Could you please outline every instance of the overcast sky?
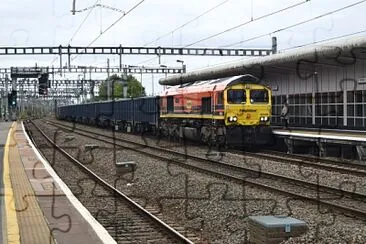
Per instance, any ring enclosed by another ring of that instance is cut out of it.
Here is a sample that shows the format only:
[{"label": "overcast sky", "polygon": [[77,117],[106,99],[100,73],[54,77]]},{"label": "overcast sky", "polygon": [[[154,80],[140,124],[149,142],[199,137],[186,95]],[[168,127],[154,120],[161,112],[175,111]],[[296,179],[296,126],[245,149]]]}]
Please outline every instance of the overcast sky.
[{"label": "overcast sky", "polygon": [[[360,1],[340,0],[314,0],[308,1],[276,0],[158,0],[146,0],[137,7],[98,39],[92,46],[144,46],[150,42],[149,46],[186,46],[204,38],[254,19],[254,21],[241,27],[218,36],[195,44],[190,47],[214,47],[271,48],[271,38],[274,34],[278,38],[278,49],[282,50],[326,39],[361,31],[366,30],[366,2],[344,10],[286,30],[266,35],[261,38],[231,46],[228,45],[246,40],[259,35],[270,33],[288,26]],[[71,12],[73,0],[1,0],[0,7],[1,11],[0,20],[0,46],[57,46],[61,45],[86,46],[114,22],[122,16],[121,12],[99,7],[77,13],[73,16]],[[244,59],[239,57],[224,58],[181,56],[169,56],[161,58],[161,64],[178,67],[177,59],[184,60],[188,71],[237,60]],[[58,65],[59,61],[53,56],[23,56],[19,57],[1,56],[1,67],[22,66],[33,66],[36,62],[40,66]],[[102,0],[76,0],[76,10],[81,10],[98,3],[118,9],[126,12],[142,0],[126,0],[122,1]],[[119,60],[117,56],[80,56],[72,61],[72,65],[85,65],[106,66],[106,61],[109,57],[112,66],[117,65]],[[158,59],[153,56],[130,56],[124,55],[123,63],[130,65],[158,66]],[[161,91],[162,87],[158,86],[158,80],[163,75],[143,75],[143,84],[146,88],[148,95],[152,90],[152,78],[155,82],[155,92]],[[306,2],[298,6],[259,20],[255,20],[262,16],[301,2]],[[171,32],[178,27],[218,5],[218,7],[178,30]],[[169,34],[157,41],[153,41],[165,34]],[[94,78],[105,78],[102,74]],[[358,35],[366,35],[365,31]]]}]

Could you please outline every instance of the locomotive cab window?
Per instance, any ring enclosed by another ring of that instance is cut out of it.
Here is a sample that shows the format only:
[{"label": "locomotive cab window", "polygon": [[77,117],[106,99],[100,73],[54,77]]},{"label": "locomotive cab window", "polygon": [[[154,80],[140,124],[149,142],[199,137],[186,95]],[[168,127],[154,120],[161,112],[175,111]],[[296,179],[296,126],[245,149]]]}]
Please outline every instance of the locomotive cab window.
[{"label": "locomotive cab window", "polygon": [[245,90],[239,89],[232,89],[227,91],[227,99],[228,103],[235,104],[242,104],[246,102],[246,94]]},{"label": "locomotive cab window", "polygon": [[218,92],[217,95],[217,104],[223,104],[223,92]]},{"label": "locomotive cab window", "polygon": [[259,90],[251,90],[250,93],[250,99],[251,103],[267,103],[269,102],[268,91],[263,89]]},{"label": "locomotive cab window", "polygon": [[172,96],[168,96],[167,99],[167,112],[169,113],[173,113],[174,111],[174,97]]}]

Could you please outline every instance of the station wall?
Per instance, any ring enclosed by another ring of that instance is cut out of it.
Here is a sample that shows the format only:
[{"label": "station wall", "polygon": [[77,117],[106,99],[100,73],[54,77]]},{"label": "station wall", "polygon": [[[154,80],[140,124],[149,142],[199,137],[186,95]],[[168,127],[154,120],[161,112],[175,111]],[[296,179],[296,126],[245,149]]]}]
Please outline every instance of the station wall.
[{"label": "station wall", "polygon": [[290,124],[295,125],[333,127],[339,128],[343,127],[354,128],[366,127],[366,84],[360,83],[360,79],[366,78],[366,61],[358,59],[354,64],[345,65],[337,63],[332,65],[319,63],[310,65],[303,66],[300,71],[299,67],[293,68],[282,68],[274,67],[266,71],[265,78],[266,83],[273,88],[273,97],[272,124],[282,124],[280,116],[284,101],[288,101],[290,114]]}]

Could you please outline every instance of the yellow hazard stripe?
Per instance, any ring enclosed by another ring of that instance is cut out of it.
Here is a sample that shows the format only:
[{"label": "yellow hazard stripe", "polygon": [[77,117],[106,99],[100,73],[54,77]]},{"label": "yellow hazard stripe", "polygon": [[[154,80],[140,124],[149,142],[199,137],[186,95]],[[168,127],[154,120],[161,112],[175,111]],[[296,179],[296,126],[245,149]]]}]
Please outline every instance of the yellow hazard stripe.
[{"label": "yellow hazard stripe", "polygon": [[167,114],[163,115],[160,115],[160,118],[182,118],[205,119],[215,119],[217,120],[224,119],[224,116],[214,115],[210,115],[192,114]]},{"label": "yellow hazard stripe", "polygon": [[9,151],[10,139],[12,135],[13,131],[15,127],[15,121],[11,127],[8,134],[4,150],[4,154],[3,165],[4,165],[3,174],[4,187],[6,220],[7,240],[8,243],[20,243],[20,236],[15,205],[15,200],[10,177],[9,164]]}]

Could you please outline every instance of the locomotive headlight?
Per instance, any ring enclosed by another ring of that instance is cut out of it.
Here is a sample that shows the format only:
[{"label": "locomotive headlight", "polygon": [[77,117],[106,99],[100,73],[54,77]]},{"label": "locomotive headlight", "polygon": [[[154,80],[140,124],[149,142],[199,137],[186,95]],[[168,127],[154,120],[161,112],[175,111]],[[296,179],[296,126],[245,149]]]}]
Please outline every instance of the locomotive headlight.
[{"label": "locomotive headlight", "polygon": [[235,115],[233,118],[234,123],[235,122],[237,121],[237,117]]},{"label": "locomotive headlight", "polygon": [[268,117],[264,117],[264,121],[267,121],[268,119]]}]

